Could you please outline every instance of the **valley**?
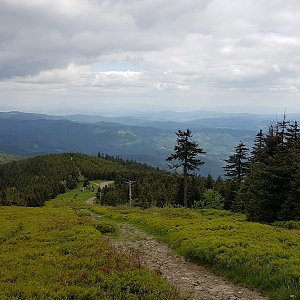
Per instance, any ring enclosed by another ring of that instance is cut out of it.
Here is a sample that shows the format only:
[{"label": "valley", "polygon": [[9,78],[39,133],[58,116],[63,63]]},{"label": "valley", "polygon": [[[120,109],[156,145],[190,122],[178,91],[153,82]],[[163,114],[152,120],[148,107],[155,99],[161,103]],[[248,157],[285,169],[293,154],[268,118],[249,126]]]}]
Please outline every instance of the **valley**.
[{"label": "valley", "polygon": [[72,116],[54,116],[14,112],[1,112],[0,117],[0,153],[6,153],[26,156],[53,153],[80,152],[94,155],[100,152],[108,155],[119,156],[125,159],[131,159],[165,169],[167,168],[165,159],[173,149],[176,138],[174,132],[179,129],[191,128],[195,139],[206,152],[204,157],[205,163],[198,173],[205,176],[209,174],[215,177],[223,174],[224,161],[233,150],[234,146],[242,140],[250,147],[253,143],[253,138],[259,129],[268,126],[268,115],[256,115],[230,114],[206,113],[200,112],[193,115],[166,112],[162,114],[143,116],[115,117],[87,116],[76,115]]}]

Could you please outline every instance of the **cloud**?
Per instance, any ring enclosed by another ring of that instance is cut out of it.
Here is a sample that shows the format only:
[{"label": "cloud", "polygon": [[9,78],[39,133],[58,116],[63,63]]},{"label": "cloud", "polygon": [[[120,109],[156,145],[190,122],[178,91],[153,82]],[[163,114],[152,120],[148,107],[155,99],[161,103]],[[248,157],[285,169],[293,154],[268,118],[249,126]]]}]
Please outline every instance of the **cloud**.
[{"label": "cloud", "polygon": [[[287,1],[275,0],[189,0],[163,0],[31,0],[23,1],[11,0],[0,0],[0,107],[9,98],[22,108],[20,98],[16,93],[26,91],[26,96],[33,104],[43,92],[48,98],[55,97],[57,106],[60,100],[63,108],[66,95],[72,99],[90,98],[91,103],[100,95],[105,95],[108,105],[118,96],[129,102],[139,98],[140,105],[165,104],[171,108],[184,100],[192,106],[202,107],[208,104],[215,107],[241,103],[259,105],[262,99],[273,97],[275,101],[270,101],[270,106],[280,106],[283,101],[297,107],[296,99],[299,95],[300,45],[300,2],[292,0]],[[45,106],[50,107],[50,103],[45,101]],[[276,90],[279,94],[274,96]]]}]

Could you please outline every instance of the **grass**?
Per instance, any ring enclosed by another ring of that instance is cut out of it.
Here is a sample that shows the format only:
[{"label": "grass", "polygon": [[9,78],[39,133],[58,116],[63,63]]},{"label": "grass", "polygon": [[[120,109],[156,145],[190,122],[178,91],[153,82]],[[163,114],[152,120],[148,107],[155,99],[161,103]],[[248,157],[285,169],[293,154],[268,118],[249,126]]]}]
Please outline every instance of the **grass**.
[{"label": "grass", "polygon": [[211,267],[217,272],[246,285],[267,293],[273,299],[300,299],[300,236],[298,232],[256,223],[247,222],[244,216],[226,211],[208,210],[197,210],[174,208],[152,209],[144,210],[123,208],[93,207],[93,211],[109,218],[137,224],[166,242],[174,249],[188,259]]},{"label": "grass", "polygon": [[[95,195],[96,189],[92,192],[78,188],[61,195],[50,201],[42,208],[14,207],[0,207],[0,299],[179,299],[164,280],[152,272],[140,266],[137,259],[127,257],[111,246],[103,234],[113,235],[119,233],[115,220],[137,224],[166,242],[179,253],[192,261],[209,266],[217,272],[237,281],[265,292],[273,299],[279,300],[288,299],[300,299],[300,235],[298,223],[278,224],[271,226],[247,222],[243,215],[231,213],[226,211],[171,208],[142,210],[134,208],[115,208],[86,205],[85,201]],[[95,218],[95,213],[107,218]],[[287,230],[283,226],[294,230]]]},{"label": "grass", "polygon": [[75,189],[71,190],[68,190],[66,193],[58,195],[55,199],[46,202],[46,206],[49,207],[65,207],[63,206],[76,207],[83,206],[85,205],[85,201],[92,197],[94,197],[96,193],[97,189],[95,187],[93,192],[89,191],[89,189],[83,188],[80,186]]},{"label": "grass", "polygon": [[0,207],[0,299],[121,299],[179,299],[178,295],[171,296],[172,292],[170,287],[163,278],[153,272],[142,267],[134,260],[117,251],[100,232],[107,232],[113,234],[117,228],[109,222],[95,220],[89,210],[84,205],[85,200],[91,197],[89,192],[78,189],[66,193],[49,202],[46,207],[39,208],[17,207]]},{"label": "grass", "polygon": [[299,230],[300,232],[300,221],[277,221],[272,224],[272,225],[276,227],[280,227],[288,229],[297,230]]}]

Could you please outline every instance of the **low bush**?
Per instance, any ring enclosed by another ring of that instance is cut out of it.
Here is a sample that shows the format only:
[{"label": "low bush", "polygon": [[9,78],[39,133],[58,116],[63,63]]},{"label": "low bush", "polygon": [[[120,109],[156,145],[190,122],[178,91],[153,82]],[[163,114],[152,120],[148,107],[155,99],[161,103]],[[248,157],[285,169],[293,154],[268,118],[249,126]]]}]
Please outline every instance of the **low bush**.
[{"label": "low bush", "polygon": [[95,224],[95,228],[103,234],[110,233],[116,233],[117,231],[116,225],[114,225],[114,224],[103,221],[99,222]]},{"label": "low bush", "polygon": [[272,224],[272,225],[276,227],[280,227],[290,229],[299,229],[300,231],[300,221],[295,221],[289,220],[291,221],[277,221]]},{"label": "low bush", "polygon": [[[94,219],[90,223],[85,215],[86,222],[82,222],[82,217],[78,216],[72,208],[63,207],[57,208],[46,207],[40,208],[12,207],[0,207],[0,299],[34,299],[38,300],[45,299],[117,299],[169,299],[170,288],[164,279],[153,272],[141,267],[110,245],[93,225]],[[97,224],[102,231],[111,231],[115,229],[106,222]]]},{"label": "low bush", "polygon": [[169,208],[141,210],[137,209],[123,209],[104,207],[94,207],[93,211],[107,217],[138,224],[147,230],[157,235],[177,251],[188,259],[211,267],[216,271],[239,282],[246,284],[251,287],[257,288],[268,293],[272,299],[290,299],[290,295],[295,299],[300,299],[300,232],[295,232],[262,224],[247,222],[244,215],[229,212],[224,210]]}]

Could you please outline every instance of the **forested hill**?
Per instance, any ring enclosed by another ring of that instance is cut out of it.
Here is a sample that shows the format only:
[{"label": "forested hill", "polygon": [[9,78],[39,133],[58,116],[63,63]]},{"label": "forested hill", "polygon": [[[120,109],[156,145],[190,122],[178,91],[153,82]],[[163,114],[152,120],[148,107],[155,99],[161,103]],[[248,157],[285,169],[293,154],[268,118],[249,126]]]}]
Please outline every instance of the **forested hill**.
[{"label": "forested hill", "polygon": [[[181,184],[178,176],[166,173],[155,168],[131,161],[127,161],[111,157],[98,157],[75,153],[67,153],[63,154],[52,154],[25,159],[0,165],[0,205],[7,205],[42,206],[44,202],[69,189],[75,188],[79,181],[96,179],[109,180],[114,180],[116,188],[104,191],[106,204],[114,205],[128,202],[128,186],[127,181],[131,180],[135,181],[135,185],[133,195],[136,205],[147,207],[154,205],[159,206],[181,204]],[[200,194],[200,189],[204,190],[203,178],[197,177],[193,181],[197,187],[198,191],[191,189],[192,192]]]},{"label": "forested hill", "polygon": [[0,201],[2,205],[17,205],[38,206],[42,205],[45,201],[55,197],[58,193],[63,193],[68,189],[76,187],[78,181],[82,180],[82,176],[91,179],[95,178],[100,179],[111,180],[115,179],[117,175],[128,175],[128,170],[132,171],[142,168],[142,165],[134,164],[135,168],[128,168],[121,164],[114,161],[81,154],[68,153],[64,154],[53,154],[35,157],[12,162],[0,165]]}]

